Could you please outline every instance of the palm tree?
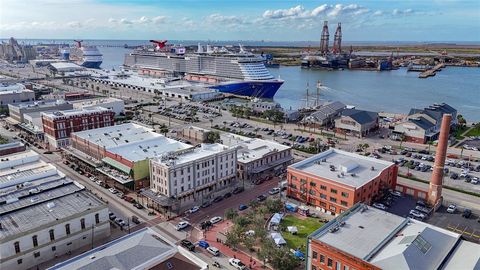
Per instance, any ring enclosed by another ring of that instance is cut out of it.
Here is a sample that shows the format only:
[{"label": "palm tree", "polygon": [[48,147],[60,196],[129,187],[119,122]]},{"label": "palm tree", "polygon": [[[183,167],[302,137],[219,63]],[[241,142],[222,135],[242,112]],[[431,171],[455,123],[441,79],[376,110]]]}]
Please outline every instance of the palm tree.
[{"label": "palm tree", "polygon": [[209,119],[210,125],[212,129],[213,119]]}]

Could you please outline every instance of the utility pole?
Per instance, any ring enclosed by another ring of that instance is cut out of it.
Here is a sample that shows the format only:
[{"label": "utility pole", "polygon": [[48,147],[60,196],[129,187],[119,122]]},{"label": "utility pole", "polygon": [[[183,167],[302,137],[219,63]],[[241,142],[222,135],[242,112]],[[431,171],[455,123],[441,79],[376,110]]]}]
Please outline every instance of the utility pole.
[{"label": "utility pole", "polygon": [[91,228],[93,229],[91,229],[92,233],[91,240],[91,249],[95,248],[94,247],[94,225],[93,223]]}]

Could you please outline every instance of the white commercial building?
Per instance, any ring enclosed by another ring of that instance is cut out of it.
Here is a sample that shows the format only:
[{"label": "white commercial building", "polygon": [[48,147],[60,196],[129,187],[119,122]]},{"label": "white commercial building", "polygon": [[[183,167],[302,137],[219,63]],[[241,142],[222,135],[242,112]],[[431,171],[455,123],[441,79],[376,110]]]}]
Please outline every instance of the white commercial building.
[{"label": "white commercial building", "polygon": [[31,101],[35,100],[35,95],[34,91],[25,88],[25,86],[19,83],[15,84],[8,84],[0,83],[0,107],[7,107],[8,104],[15,104],[23,102]]},{"label": "white commercial building", "polygon": [[96,270],[109,269],[128,270],[133,269],[138,270],[142,269],[175,270],[204,270],[209,269],[208,264],[192,253],[182,247],[176,246],[160,234],[149,228],[145,228],[127,235],[80,255],[60,263],[47,269],[51,270],[91,269]]},{"label": "white commercial building", "polygon": [[211,199],[218,193],[226,192],[235,185],[237,154],[237,149],[234,147],[229,147],[219,144],[202,144],[198,147],[169,153],[151,160],[150,165],[151,184],[150,185],[151,191],[157,195],[166,198],[175,198],[177,208],[195,202],[199,204]]},{"label": "white commercial building", "polygon": [[107,97],[109,98],[91,99],[75,101],[72,106],[77,109],[85,109],[97,107],[100,107],[112,110],[115,114],[115,116],[117,116],[124,113],[125,109],[125,104],[123,100],[115,98]]},{"label": "white commercial building", "polygon": [[70,253],[75,250],[90,244],[94,241],[108,237],[110,233],[110,228],[107,205],[89,192],[80,184],[67,178],[50,164],[40,161],[35,153],[30,151],[1,157],[8,158],[8,164],[1,162],[0,175],[0,269],[28,269],[55,258]]},{"label": "white commercial building", "polygon": [[229,133],[222,133],[220,137],[223,144],[230,146],[235,146],[239,147],[238,152],[238,178],[244,180],[259,181],[264,176],[271,176],[271,174],[280,174],[286,171],[287,167],[292,163],[293,159],[291,151],[291,147],[273,141],[254,138],[250,138]]}]

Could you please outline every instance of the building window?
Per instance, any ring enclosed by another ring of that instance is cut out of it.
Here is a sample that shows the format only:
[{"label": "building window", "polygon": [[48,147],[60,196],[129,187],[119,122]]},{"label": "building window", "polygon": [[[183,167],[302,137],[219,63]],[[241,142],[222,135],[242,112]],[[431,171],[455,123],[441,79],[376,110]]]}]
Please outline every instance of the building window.
[{"label": "building window", "polygon": [[34,255],[35,259],[36,258],[40,256],[40,252],[35,252]]},{"label": "building window", "polygon": [[337,201],[337,199],[333,197],[330,197],[330,201],[336,203]]},{"label": "building window", "polygon": [[317,259],[318,257],[318,256],[317,252],[313,251],[312,253],[312,257],[313,259]]},{"label": "building window", "polygon": [[22,259],[18,259],[17,262],[17,264],[22,264],[23,260]]},{"label": "building window", "polygon": [[334,194],[337,194],[337,190],[335,189],[330,189],[330,192]]},{"label": "building window", "polygon": [[347,202],[342,200],[341,203],[342,206],[346,206],[349,204]]},{"label": "building window", "polygon": [[321,254],[320,255],[320,263],[324,264],[325,262],[325,256]]},{"label": "building window", "polygon": [[319,195],[321,199],[327,199],[327,195],[325,194],[320,193]]},{"label": "building window", "polygon": [[70,228],[70,224],[66,224],[65,227],[66,234],[69,235],[71,233]]},{"label": "building window", "polygon": [[20,244],[18,241],[14,243],[15,252],[16,254],[21,252],[20,248]]},{"label": "building window", "polygon": [[54,231],[52,228],[50,231],[49,229],[50,239],[52,241],[56,240],[55,239]]},{"label": "building window", "polygon": [[83,217],[80,221],[81,225],[81,229],[85,229],[85,220]]},{"label": "building window", "polygon": [[341,263],[340,262],[336,262],[336,270],[341,270]]},{"label": "building window", "polygon": [[314,182],[310,182],[310,186],[315,187],[316,185],[316,183]]},{"label": "building window", "polygon": [[321,184],[320,189],[325,190],[327,190],[327,187],[323,185],[322,186]]},{"label": "building window", "polygon": [[348,193],[346,192],[342,192],[341,195],[343,197],[348,198]]},{"label": "building window", "polygon": [[97,212],[95,215],[95,223],[98,224],[100,223],[99,215]]},{"label": "building window", "polygon": [[327,266],[331,268],[333,265],[333,260],[329,258],[328,258],[327,262]]},{"label": "building window", "polygon": [[56,246],[52,246],[51,249],[52,251],[56,251]]},{"label": "building window", "polygon": [[343,270],[349,270],[349,267],[346,265],[344,265],[343,268]]},{"label": "building window", "polygon": [[329,209],[333,212],[337,211],[336,210],[336,207],[334,206],[330,206]]},{"label": "building window", "polygon": [[38,239],[37,235],[36,235],[32,236],[32,238],[33,246],[36,247],[38,246]]}]

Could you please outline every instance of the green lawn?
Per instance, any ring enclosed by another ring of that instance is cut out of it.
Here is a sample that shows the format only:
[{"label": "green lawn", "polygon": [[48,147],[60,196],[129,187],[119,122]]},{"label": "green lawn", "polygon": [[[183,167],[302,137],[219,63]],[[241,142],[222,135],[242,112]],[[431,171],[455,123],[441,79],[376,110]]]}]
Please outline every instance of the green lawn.
[{"label": "green lawn", "polygon": [[282,231],[282,235],[286,241],[289,248],[296,249],[300,247],[301,251],[305,253],[306,249],[307,236],[325,224],[319,221],[319,219],[314,218],[310,218],[300,219],[292,215],[288,215],[282,220],[281,224],[286,230],[287,226],[296,226],[299,232],[295,235],[293,235],[287,231],[283,232]]},{"label": "green lawn", "polygon": [[477,125],[469,130],[465,135],[469,137],[472,136],[480,136],[480,124],[477,124]]}]

